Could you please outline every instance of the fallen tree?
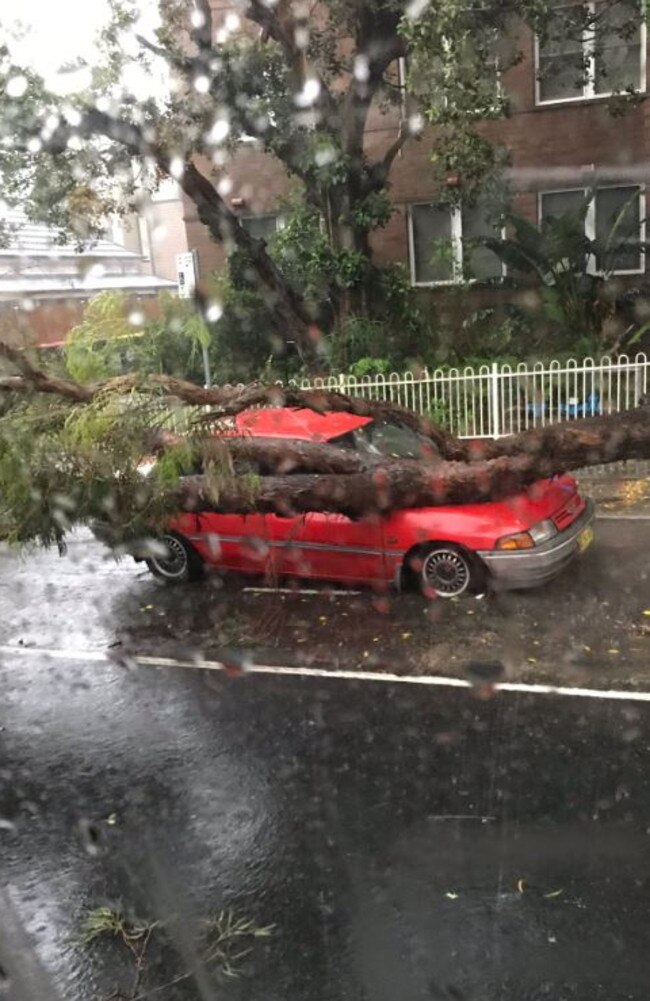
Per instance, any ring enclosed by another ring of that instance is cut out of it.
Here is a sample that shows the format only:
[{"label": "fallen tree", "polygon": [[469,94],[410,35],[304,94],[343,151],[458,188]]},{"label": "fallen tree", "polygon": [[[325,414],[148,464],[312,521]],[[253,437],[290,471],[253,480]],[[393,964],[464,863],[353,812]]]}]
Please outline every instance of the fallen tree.
[{"label": "fallen tree", "polygon": [[[119,537],[130,538],[154,529],[174,510],[216,509],[234,513],[273,512],[288,516],[308,511],[339,512],[358,519],[408,506],[432,506],[486,501],[514,494],[546,476],[619,460],[650,458],[650,408],[646,401],[634,410],[538,428],[495,441],[462,441],[406,408],[331,392],[259,385],[203,388],[171,377],[127,375],[88,386],[38,370],[23,352],[0,343],[0,354],[15,372],[0,381],[0,393],[12,403],[0,421],[0,520],[9,525],[8,536],[18,541],[60,542],[72,525],[100,517],[112,523]],[[349,451],[322,442],[288,442],[235,437],[221,432],[232,429],[232,416],[259,405],[303,407],[318,411],[344,411],[408,425],[423,436],[423,460],[389,458]],[[150,477],[141,476],[142,462],[154,451],[159,458]]]}]

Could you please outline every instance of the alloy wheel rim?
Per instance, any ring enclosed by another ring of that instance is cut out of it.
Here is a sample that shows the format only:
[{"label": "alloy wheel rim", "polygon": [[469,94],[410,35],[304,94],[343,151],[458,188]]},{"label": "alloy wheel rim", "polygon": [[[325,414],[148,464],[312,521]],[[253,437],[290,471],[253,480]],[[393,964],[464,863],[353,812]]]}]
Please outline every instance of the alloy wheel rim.
[{"label": "alloy wheel rim", "polygon": [[460,554],[453,550],[436,550],[428,555],[425,560],[422,571],[423,579],[426,586],[434,589],[439,596],[446,597],[457,597],[467,590],[470,580],[470,572],[466,561]]},{"label": "alloy wheel rim", "polygon": [[180,541],[172,536],[164,536],[161,541],[167,549],[169,555],[167,559],[163,559],[158,557],[153,557],[152,562],[161,574],[169,578],[177,578],[182,577],[186,570],[187,566],[187,555],[184,547]]}]

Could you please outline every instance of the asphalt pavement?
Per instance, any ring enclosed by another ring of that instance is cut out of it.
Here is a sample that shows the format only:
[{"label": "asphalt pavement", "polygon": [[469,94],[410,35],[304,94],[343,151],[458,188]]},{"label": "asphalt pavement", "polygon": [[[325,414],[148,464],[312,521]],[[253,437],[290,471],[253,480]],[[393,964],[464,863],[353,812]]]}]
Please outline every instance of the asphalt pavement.
[{"label": "asphalt pavement", "polygon": [[378,595],[363,589],[359,593],[308,584],[306,590],[279,592],[271,585],[268,590],[249,592],[244,587],[265,582],[212,578],[197,584],[171,588],[155,581],[145,569],[129,560],[119,563],[86,534],[75,537],[64,559],[54,552],[19,556],[13,553],[0,554],[0,646],[54,647],[73,651],[108,650],[189,658],[205,656],[217,659],[234,649],[259,662],[313,667],[463,676],[474,665],[492,665],[502,679],[602,687],[650,686],[650,520],[598,520],[595,545],[554,582],[534,591],[449,601],[427,601],[414,594]]},{"label": "asphalt pavement", "polygon": [[[80,939],[84,918],[98,906],[119,910],[139,922],[159,922],[134,996],[176,1001],[420,1001],[574,1001],[647,998],[650,867],[650,703],[634,699],[650,691],[648,657],[650,523],[630,520],[599,523],[596,547],[557,584],[535,593],[446,603],[326,590],[313,594],[244,591],[244,581],[165,589],[128,561],[117,564],[83,534],[72,542],[68,555],[0,553],[0,995],[20,1001],[85,1001],[134,997],[133,966],[115,939],[88,948]],[[196,958],[203,921],[220,912],[275,928],[238,963],[238,978],[225,981]],[[468,665],[490,676],[589,684],[589,691],[565,696],[368,680],[367,670],[411,676],[434,671],[445,686],[468,678]],[[228,671],[140,667],[137,652],[196,663],[211,652],[224,658]],[[305,671],[302,677],[259,675],[249,669],[262,658]],[[352,669],[356,680],[309,675],[318,666]],[[179,972],[192,974],[160,992]]]},{"label": "asphalt pavement", "polygon": [[275,928],[269,940],[243,960],[238,979],[221,984],[204,970],[158,997],[268,1001],[538,1001],[647,999],[650,966],[648,935],[650,875],[650,707],[610,701],[501,693],[485,700],[471,691],[436,690],[399,684],[250,676],[231,678],[205,671],[153,670],[3,655],[0,659],[0,855],[4,884],[0,955],[8,995],[17,1001],[73,1001],[127,994],[131,975],[114,946],[88,948],[80,943],[79,930],[87,910],[109,905],[162,925],[169,944],[142,977],[142,997],[187,964],[190,933],[200,919],[224,909]]}]

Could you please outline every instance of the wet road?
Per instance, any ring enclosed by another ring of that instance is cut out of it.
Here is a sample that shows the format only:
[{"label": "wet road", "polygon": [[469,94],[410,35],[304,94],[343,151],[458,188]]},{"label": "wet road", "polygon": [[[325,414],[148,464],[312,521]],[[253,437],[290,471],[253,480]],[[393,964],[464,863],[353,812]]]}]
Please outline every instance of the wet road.
[{"label": "wet road", "polygon": [[79,535],[64,559],[51,552],[23,557],[0,552],[0,645],[52,647],[74,651],[116,649],[139,653],[190,657],[197,653],[216,658],[224,648],[246,649],[259,662],[443,674],[460,674],[470,660],[500,661],[509,679],[608,687],[635,684],[650,689],[650,592],[650,521],[598,521],[596,545],[554,583],[536,591],[477,600],[468,597],[458,602],[427,602],[413,594],[374,598],[369,590],[357,595],[320,593],[315,595],[242,594],[241,584],[215,579],[171,589],[155,582],[148,573],[128,559],[119,564],[88,536]]},{"label": "wet road", "polygon": [[183,955],[192,918],[226,908],[276,926],[271,941],[245,962],[241,979],[225,985],[183,983],[164,997],[262,1001],[434,1001],[646,1000],[649,980],[650,852],[650,707],[614,702],[503,693],[484,702],[471,693],[362,682],[247,676],[231,678],[205,672],[134,669],[3,656],[0,660],[0,844],[3,878],[12,906],[0,927],[1,961],[14,980],[11,999],[32,1001],[6,954],[13,921],[20,918],[35,948],[50,999],[85,1000],[110,993],[120,972],[78,944],[78,926],[86,908],[117,901],[148,918],[182,917],[171,934],[172,950]]}]

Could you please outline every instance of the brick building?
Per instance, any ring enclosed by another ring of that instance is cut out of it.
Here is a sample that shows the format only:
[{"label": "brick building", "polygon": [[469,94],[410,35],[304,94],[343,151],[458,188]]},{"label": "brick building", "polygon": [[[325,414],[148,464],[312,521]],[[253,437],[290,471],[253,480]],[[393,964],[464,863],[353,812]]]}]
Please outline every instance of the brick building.
[{"label": "brick building", "polygon": [[3,337],[22,344],[36,344],[43,347],[60,345],[69,331],[81,319],[85,305],[93,296],[105,291],[121,291],[141,308],[147,308],[161,291],[175,291],[176,283],[154,271],[149,227],[144,219],[134,217],[124,223],[116,221],[106,235],[81,251],[73,242],[61,243],[56,232],[46,225],[29,221],[21,211],[4,207],[0,216],[8,237],[0,248],[0,323]]},{"label": "brick building", "polygon": [[[642,100],[618,117],[612,114],[610,93],[631,86],[643,94],[646,89],[647,32],[641,21],[634,37],[621,39],[611,18],[604,17],[600,28],[603,63],[588,82],[578,83],[584,53],[578,44],[566,41],[541,47],[531,32],[523,31],[519,43],[524,58],[495,81],[509,101],[509,117],[479,124],[478,129],[510,152],[509,180],[516,209],[536,223],[547,213],[556,215],[578,204],[586,188],[597,186],[599,190],[585,222],[587,234],[604,234],[624,204],[631,203],[630,218],[635,215],[640,239],[644,239],[645,187],[650,161],[650,104]],[[487,225],[479,209],[453,210],[436,206],[438,196],[430,164],[435,135],[429,129],[419,141],[410,141],[394,162],[389,176],[389,195],[395,209],[388,226],[372,235],[375,258],[379,264],[402,262],[408,266],[413,285],[427,287],[453,283],[460,277],[463,251],[460,237],[484,234]],[[265,235],[278,224],[282,203],[294,184],[280,163],[253,143],[242,143],[225,170],[232,186],[228,197],[256,234]],[[197,251],[201,278],[223,267],[224,249],[210,239],[190,202],[184,202],[184,221],[188,247]],[[394,142],[409,100],[388,111],[372,108],[364,142],[371,158],[378,158]],[[618,262],[622,281],[639,282],[647,267],[641,247]],[[488,251],[480,251],[468,265],[477,280],[500,277],[500,263]],[[432,265],[432,245],[447,241],[451,251],[442,264]],[[220,0],[212,0],[217,25],[231,6]]]}]

